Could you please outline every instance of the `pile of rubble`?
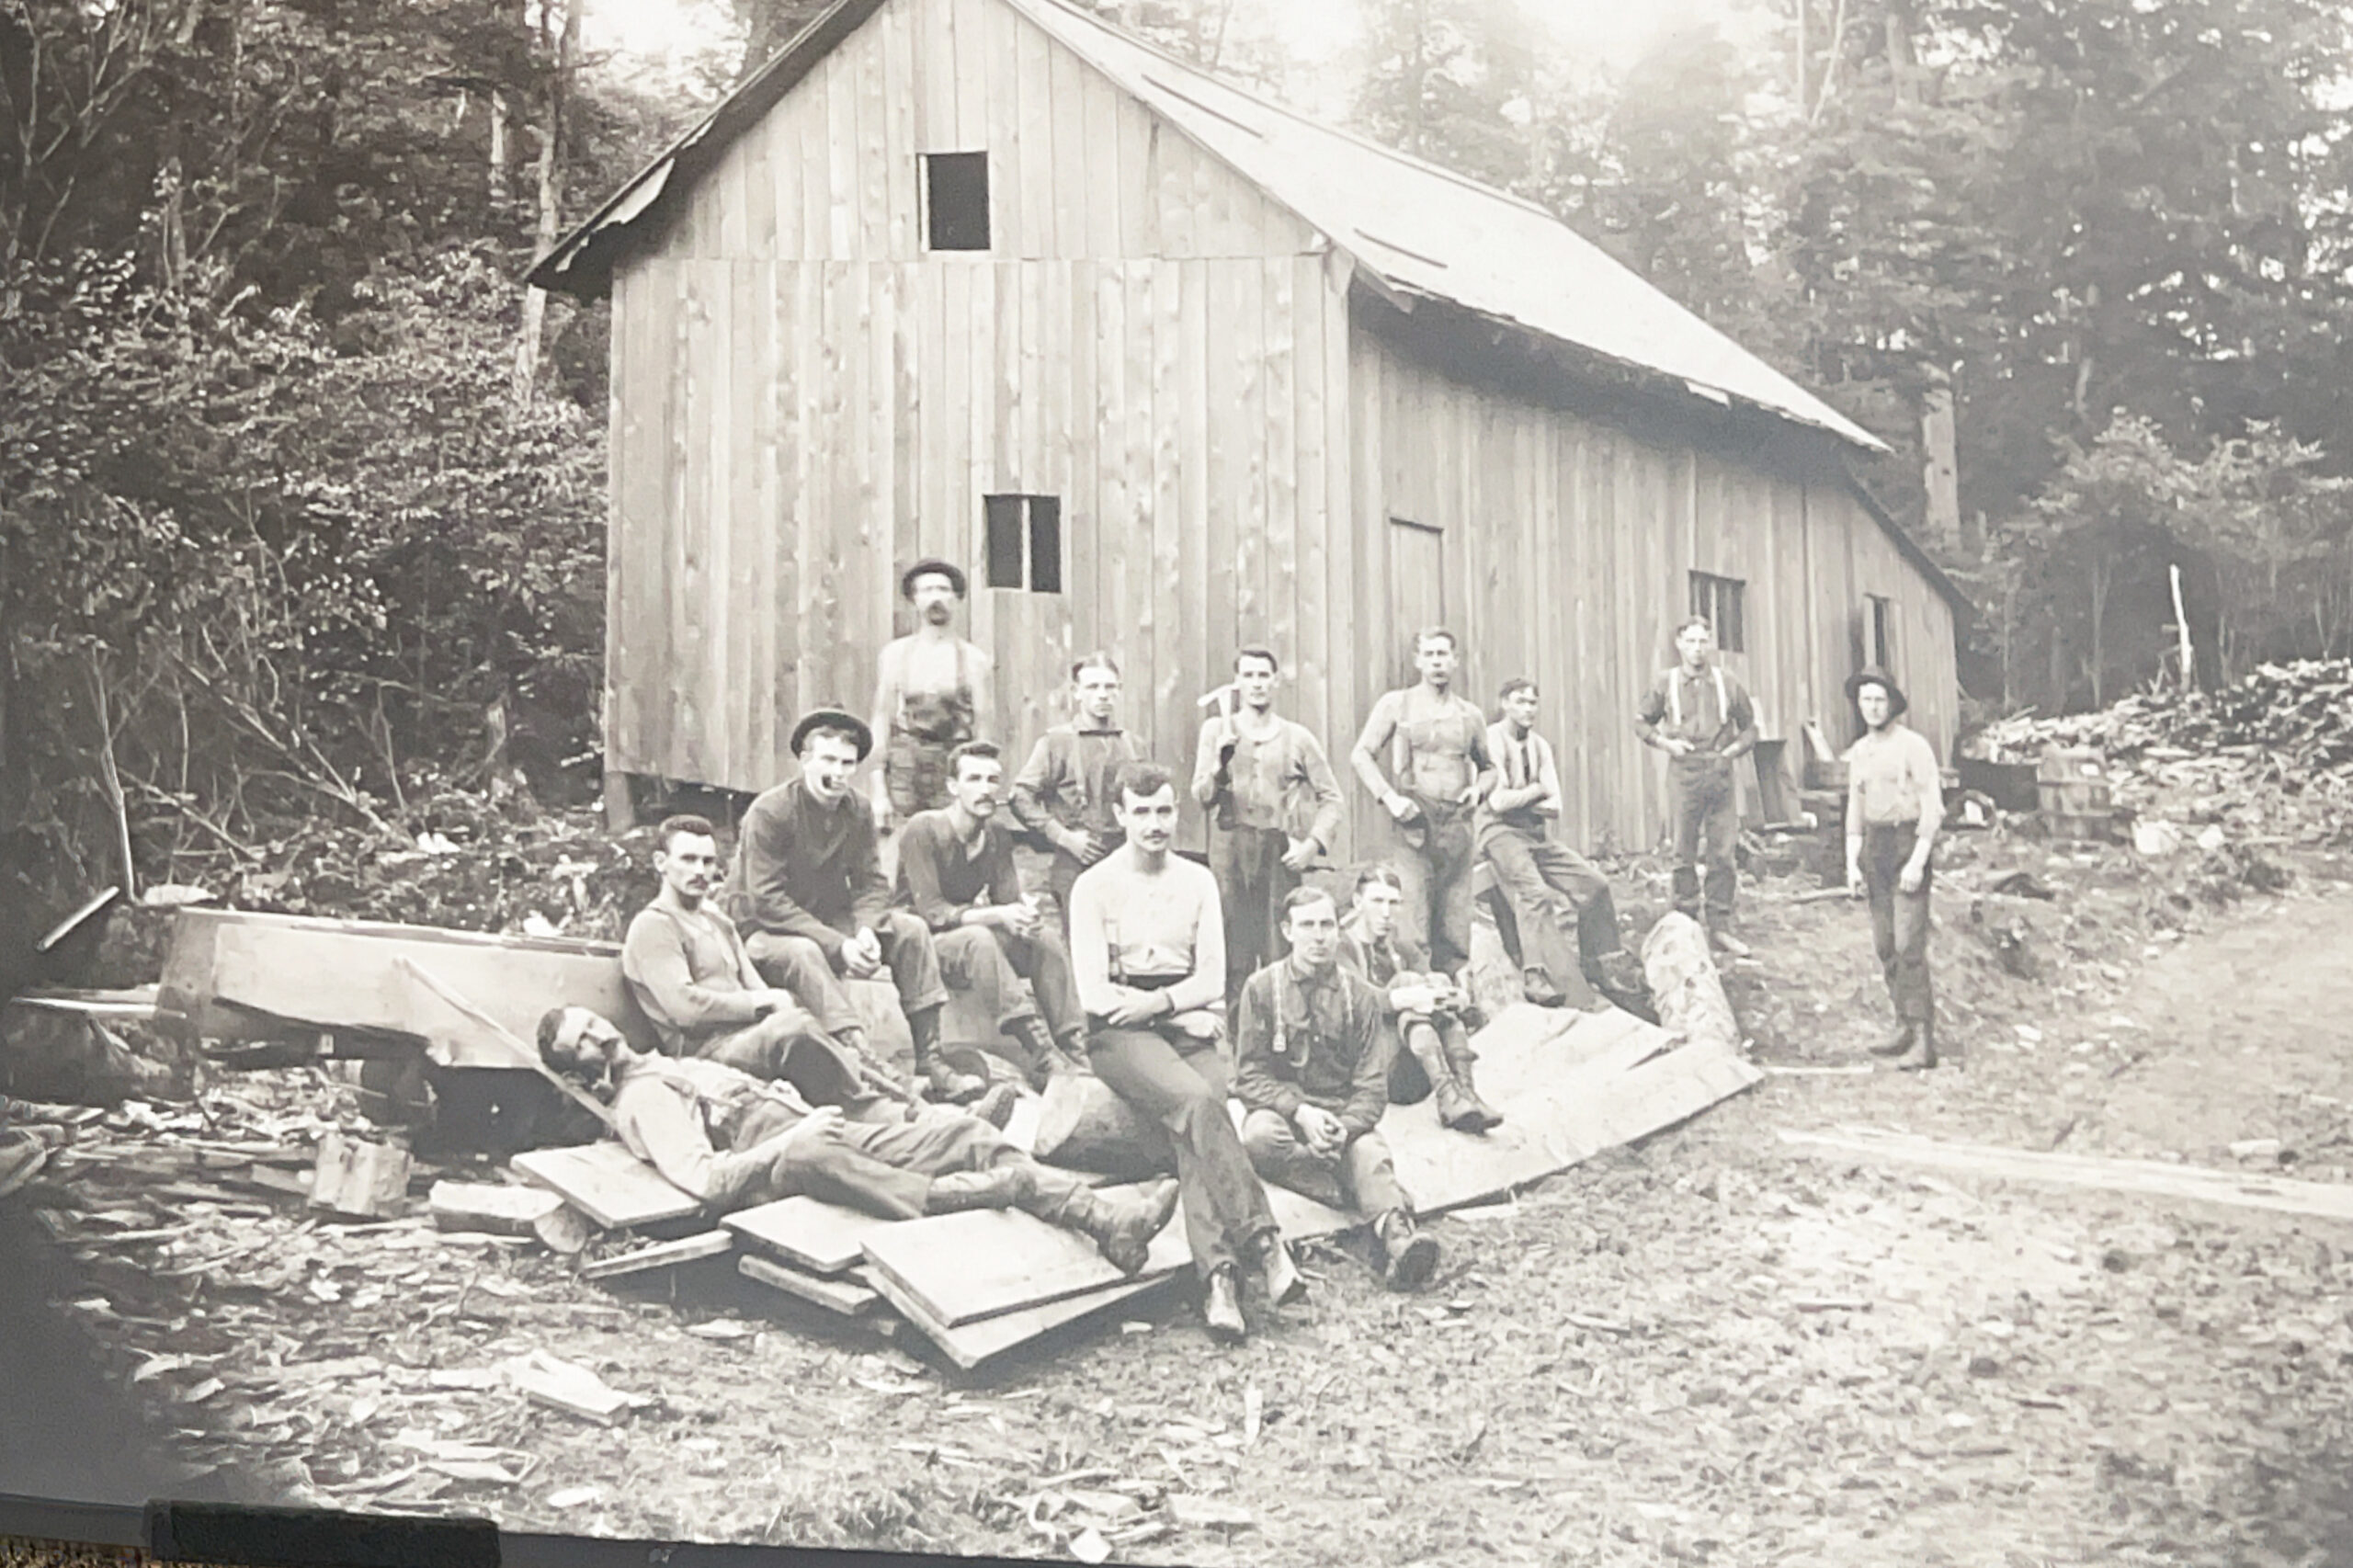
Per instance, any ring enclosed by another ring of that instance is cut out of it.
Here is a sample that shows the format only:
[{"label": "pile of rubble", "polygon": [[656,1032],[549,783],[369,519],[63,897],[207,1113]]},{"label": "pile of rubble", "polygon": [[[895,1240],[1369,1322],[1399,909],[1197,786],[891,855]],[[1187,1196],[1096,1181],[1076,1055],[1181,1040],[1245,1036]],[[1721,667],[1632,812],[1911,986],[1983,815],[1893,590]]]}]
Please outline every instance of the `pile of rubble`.
[{"label": "pile of rubble", "polygon": [[2219,825],[2236,842],[2333,843],[2353,838],[2353,659],[2266,665],[2238,682],[2213,692],[2157,691],[2135,694],[2098,711],[2052,718],[2021,715],[1989,725],[1968,744],[1972,756],[1996,763],[2035,764],[2049,747],[2088,747],[2104,755],[2116,806],[2136,820],[2163,819],[2197,827]]}]

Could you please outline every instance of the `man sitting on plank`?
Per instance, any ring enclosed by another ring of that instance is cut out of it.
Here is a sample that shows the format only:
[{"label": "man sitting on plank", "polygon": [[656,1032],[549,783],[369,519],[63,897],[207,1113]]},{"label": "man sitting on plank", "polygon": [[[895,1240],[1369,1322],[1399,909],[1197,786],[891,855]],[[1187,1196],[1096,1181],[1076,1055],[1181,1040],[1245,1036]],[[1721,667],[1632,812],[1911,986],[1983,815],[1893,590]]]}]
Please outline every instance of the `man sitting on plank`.
[{"label": "man sitting on plank", "polygon": [[820,1102],[847,1104],[871,1102],[875,1097],[854,1058],[838,1049],[790,992],[768,985],[759,975],[733,923],[709,897],[719,875],[715,829],[706,818],[676,814],[660,824],[653,864],[662,885],[654,900],[632,918],[625,937],[621,959],[624,980],[671,1056],[708,1058],[760,1078],[790,1080]]},{"label": "man sitting on plank", "polygon": [[614,1135],[673,1185],[722,1213],[801,1194],[896,1220],[977,1208],[1017,1208],[1090,1238],[1107,1261],[1129,1275],[1143,1268],[1150,1243],[1176,1211],[1176,1184],[1166,1180],[1143,1198],[1105,1198],[1073,1173],[1036,1163],[977,1117],[934,1107],[914,1121],[870,1122],[847,1119],[837,1106],[813,1107],[788,1083],[765,1081],[706,1057],[673,1059],[635,1051],[610,1022],[588,1008],[552,1008],[541,1017],[537,1040],[543,1063],[611,1107]]},{"label": "man sitting on plank", "polygon": [[1213,1340],[1231,1344],[1246,1336],[1237,1270],[1246,1261],[1259,1269],[1270,1301],[1289,1304],[1307,1290],[1226,1109],[1230,1066],[1219,1048],[1224,980],[1222,915],[1216,881],[1208,870],[1171,852],[1178,809],[1169,770],[1144,761],[1122,766],[1112,785],[1123,843],[1077,877],[1071,897],[1072,955],[1080,995],[1090,1020],[1090,1062],[1102,1083],[1166,1131],[1174,1142],[1188,1243],[1204,1287],[1204,1323]]},{"label": "man sitting on plank", "polygon": [[1415,1290],[1427,1283],[1438,1261],[1436,1243],[1415,1230],[1410,1200],[1397,1180],[1388,1146],[1376,1128],[1389,1103],[1388,1078],[1397,1041],[1384,995],[1339,962],[1340,931],[1336,904],[1328,891],[1302,886],[1286,894],[1280,923],[1289,955],[1257,971],[1243,983],[1236,1030],[1236,1094],[1247,1110],[1240,1135],[1260,1176],[1333,1206],[1357,1208],[1372,1215],[1384,1282],[1392,1290]]},{"label": "man sitting on plank", "polygon": [[1042,1088],[1049,1074],[1079,1070],[1086,1026],[1062,933],[1024,892],[1014,853],[1014,832],[1003,820],[1004,764],[995,744],[976,741],[959,746],[948,760],[949,804],[944,809],[916,812],[904,825],[898,848],[898,903],[921,918],[931,931],[943,981],[950,990],[978,994],[1004,1037],[1017,1042],[1033,1085]]},{"label": "man sitting on plank", "polygon": [[1478,1095],[1473,1079],[1474,1054],[1466,1022],[1473,1011],[1472,1002],[1453,977],[1427,971],[1424,956],[1402,931],[1403,879],[1386,864],[1368,868],[1357,879],[1352,910],[1341,931],[1342,960],[1382,993],[1396,1019],[1403,1046],[1390,1077],[1391,1098],[1397,1103],[1412,1103],[1433,1094],[1441,1124],[1452,1130],[1483,1133],[1504,1119]]}]

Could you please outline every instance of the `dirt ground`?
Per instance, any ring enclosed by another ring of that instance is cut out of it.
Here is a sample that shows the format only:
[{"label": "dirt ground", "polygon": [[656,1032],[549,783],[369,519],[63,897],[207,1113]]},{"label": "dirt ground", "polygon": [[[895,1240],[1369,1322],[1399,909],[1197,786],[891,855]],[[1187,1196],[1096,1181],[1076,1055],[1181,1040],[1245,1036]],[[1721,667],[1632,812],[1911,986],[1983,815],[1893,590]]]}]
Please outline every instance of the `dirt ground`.
[{"label": "dirt ground", "polygon": [[[2233,1165],[2232,1142],[2278,1137],[2293,1175],[2353,1180],[2353,859],[2308,854],[2283,895],[2214,889],[2110,847],[2075,854],[2001,835],[1956,838],[1940,875],[1936,963],[1958,1072],[1853,1074],[1887,1016],[1861,911],[1843,902],[1795,903],[1795,878],[1748,897],[1749,960],[1728,981],[1768,1080],[1687,1125],[1555,1177],[1510,1204],[1437,1221],[1447,1264],[1427,1295],[1386,1296],[1349,1247],[1312,1249],[1313,1299],[1233,1352],[1211,1349],[1182,1300],[1071,1336],[975,1377],[795,1315],[724,1270],[608,1291],[531,1248],[442,1237],[415,1222],[336,1229],[268,1205],[211,1217],[124,1184],[47,1196],[80,1274],[51,1295],[97,1347],[109,1386],[166,1418],[187,1491],[484,1512],[518,1529],[1055,1556],[1302,1568],[1421,1562],[2353,1563],[2353,1237],[2336,1226],[2095,1193],[1969,1181],[1799,1154],[1775,1131],[1859,1124],[2022,1147]],[[540,1348],[585,1363],[650,1403],[610,1429],[530,1409],[498,1385],[498,1363]],[[244,1079],[209,1092],[212,1136],[286,1130],[288,1100],[317,1086]],[[1656,868],[1629,870],[1630,912],[1657,906]],[[2058,895],[2047,902],[1989,891],[2021,869]]]}]

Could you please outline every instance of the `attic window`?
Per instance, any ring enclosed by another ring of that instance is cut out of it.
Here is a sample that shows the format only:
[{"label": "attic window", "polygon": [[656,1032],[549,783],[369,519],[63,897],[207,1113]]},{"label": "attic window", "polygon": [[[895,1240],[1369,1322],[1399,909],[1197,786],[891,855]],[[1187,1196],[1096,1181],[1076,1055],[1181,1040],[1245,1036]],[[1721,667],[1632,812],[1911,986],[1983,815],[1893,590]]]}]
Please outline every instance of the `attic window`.
[{"label": "attic window", "polygon": [[988,153],[977,152],[925,153],[928,247],[935,251],[988,251],[991,246],[988,188]]},{"label": "attic window", "polygon": [[1690,614],[1707,619],[1712,627],[1718,649],[1727,653],[1745,653],[1745,581],[1693,571],[1688,574]]},{"label": "attic window", "polygon": [[987,586],[1058,595],[1063,592],[1063,548],[1059,497],[1048,495],[999,494],[983,496]]}]

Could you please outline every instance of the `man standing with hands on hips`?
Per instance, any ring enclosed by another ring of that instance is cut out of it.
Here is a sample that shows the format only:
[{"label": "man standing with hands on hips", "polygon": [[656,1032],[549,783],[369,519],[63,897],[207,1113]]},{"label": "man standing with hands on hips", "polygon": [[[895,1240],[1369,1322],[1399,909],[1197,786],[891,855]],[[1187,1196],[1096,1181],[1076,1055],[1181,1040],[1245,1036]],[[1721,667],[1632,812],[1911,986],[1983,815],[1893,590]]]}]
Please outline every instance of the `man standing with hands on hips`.
[{"label": "man standing with hands on hips", "polygon": [[[1392,861],[1404,883],[1404,923],[1409,937],[1427,953],[1432,969],[1451,975],[1471,959],[1474,812],[1495,779],[1495,772],[1487,749],[1487,722],[1483,712],[1450,687],[1459,661],[1456,639],[1450,631],[1431,627],[1415,636],[1416,685],[1386,693],[1377,700],[1350,755],[1351,766],[1366,790],[1381,801],[1394,824],[1400,850]],[[1395,784],[1382,769],[1381,756],[1399,742],[1401,770]]]},{"label": "man standing with hands on hips", "polygon": [[1938,1066],[1932,983],[1927,958],[1933,844],[1943,815],[1941,773],[1929,740],[1899,721],[1909,703],[1888,673],[1871,665],[1850,676],[1846,688],[1866,732],[1845,755],[1849,788],[1845,819],[1848,890],[1869,901],[1874,941],[1900,1026],[1890,1040],[1872,1048],[1874,1054],[1894,1057],[1897,1069],[1915,1072]]},{"label": "man standing with hands on hips", "polygon": [[1735,958],[1750,950],[1731,931],[1737,882],[1736,855],[1739,828],[1734,765],[1756,744],[1757,730],[1751,700],[1744,687],[1711,659],[1715,641],[1709,619],[1695,615],[1677,629],[1677,665],[1662,674],[1640,704],[1637,728],[1645,744],[1669,753],[1668,777],[1675,854],[1674,895],[1677,911],[1703,921],[1714,948]]}]

